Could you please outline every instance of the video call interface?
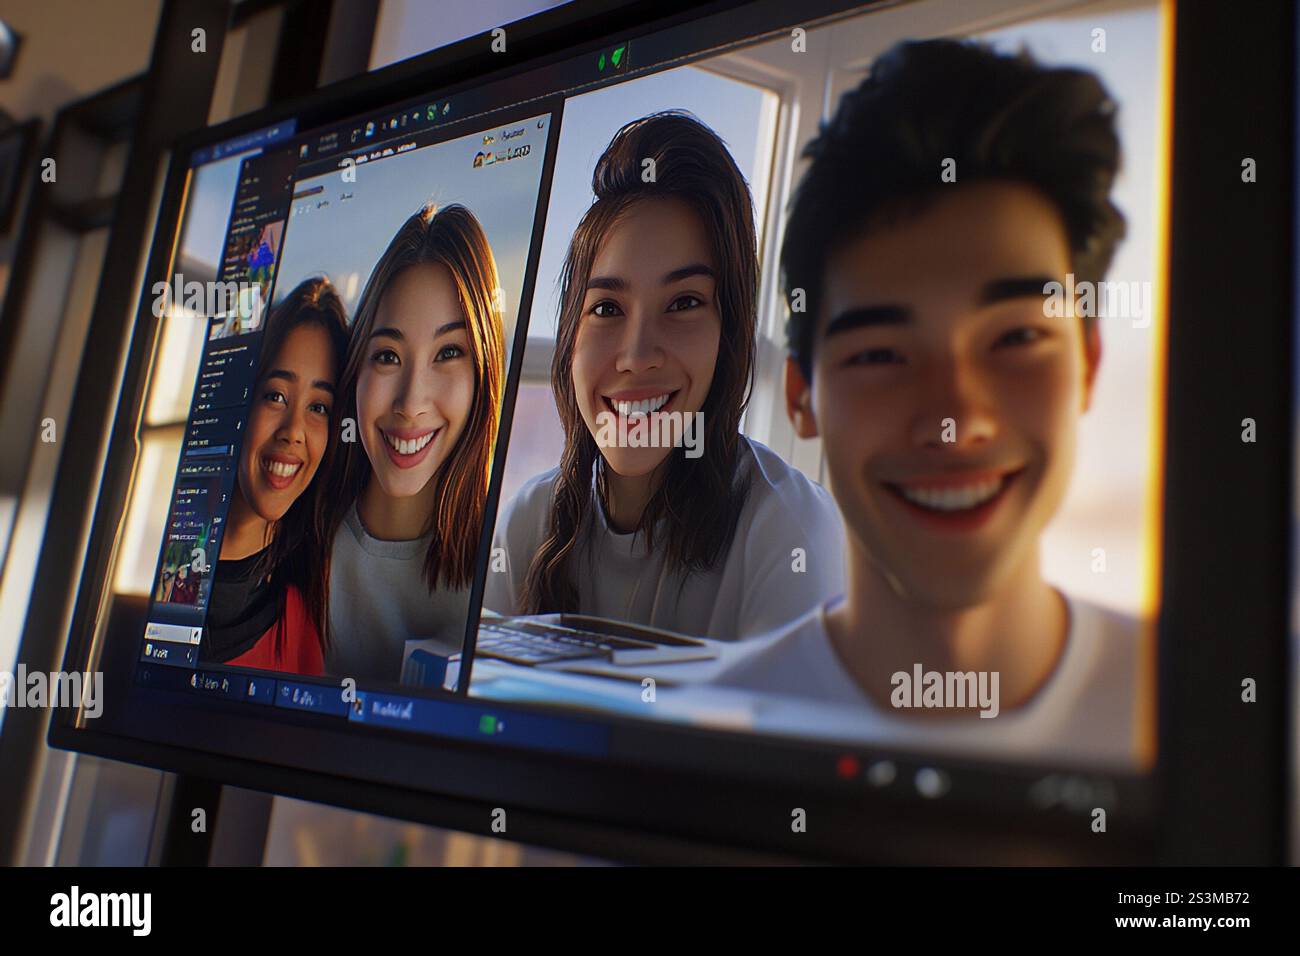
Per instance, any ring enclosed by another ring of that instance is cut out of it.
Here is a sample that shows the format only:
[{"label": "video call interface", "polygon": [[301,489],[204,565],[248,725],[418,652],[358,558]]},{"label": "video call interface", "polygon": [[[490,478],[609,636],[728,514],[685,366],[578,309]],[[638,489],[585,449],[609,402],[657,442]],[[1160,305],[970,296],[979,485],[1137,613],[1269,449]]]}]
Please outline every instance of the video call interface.
[{"label": "video call interface", "polygon": [[[164,295],[206,326],[137,666],[137,682],[388,727],[522,743],[566,730],[566,749],[599,753],[603,740],[562,717],[597,714],[790,739],[1127,771],[1153,763],[1163,322],[1154,279],[1162,272],[1165,101],[1161,5],[1026,21],[933,40],[891,35],[861,10],[798,29],[788,27],[671,65],[655,35],[628,39],[566,65],[582,79],[526,102],[484,104],[469,93],[432,96],[311,131],[283,126],[195,156],[187,208],[229,208],[227,218],[187,216],[181,242],[219,248],[215,272],[196,287],[176,276]],[[508,726],[487,712],[464,727],[449,695],[533,708]],[[1091,50],[1099,21],[1118,39],[1103,58]]]}]

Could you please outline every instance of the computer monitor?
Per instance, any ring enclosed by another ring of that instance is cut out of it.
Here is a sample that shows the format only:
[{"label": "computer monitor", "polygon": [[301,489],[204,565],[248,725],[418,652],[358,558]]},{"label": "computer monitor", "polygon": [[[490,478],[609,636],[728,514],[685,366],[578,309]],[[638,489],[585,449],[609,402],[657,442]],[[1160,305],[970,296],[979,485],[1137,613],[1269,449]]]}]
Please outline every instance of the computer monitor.
[{"label": "computer monitor", "polygon": [[[1132,862],[1180,858],[1179,832],[1195,817],[1168,788],[1197,786],[1185,703],[1223,676],[1203,669],[1215,651],[1187,648],[1178,596],[1205,586],[1184,534],[1200,519],[1181,470],[1205,460],[1187,433],[1189,408],[1216,386],[1193,375],[1199,324],[1171,322],[1202,234],[1177,232],[1199,164],[1178,121],[1176,88],[1195,59],[1202,15],[1165,2],[1086,5],[1047,16],[1013,0],[967,5],[758,2],[715,4],[535,56],[419,94],[381,75],[193,138],[175,152],[187,190],[178,250],[167,276],[149,276],[143,309],[164,327],[140,440],[125,516],[108,576],[81,590],[64,670],[103,675],[102,694],[50,728],[51,743],[248,786],[489,833],[506,810],[510,837],[641,859],[730,855],[881,861]],[[1233,438],[1249,451],[1260,423],[1289,409],[1289,374],[1238,376],[1261,410]],[[1236,466],[1261,484],[1260,510],[1286,489],[1265,461]],[[1259,621],[1285,607],[1284,583],[1233,580],[1266,600]],[[1232,630],[1226,603],[1204,618],[1209,648]],[[1262,661],[1285,645],[1285,626],[1245,646]],[[1250,745],[1280,762],[1281,719]],[[1214,548],[1257,533],[1216,525]]]}]

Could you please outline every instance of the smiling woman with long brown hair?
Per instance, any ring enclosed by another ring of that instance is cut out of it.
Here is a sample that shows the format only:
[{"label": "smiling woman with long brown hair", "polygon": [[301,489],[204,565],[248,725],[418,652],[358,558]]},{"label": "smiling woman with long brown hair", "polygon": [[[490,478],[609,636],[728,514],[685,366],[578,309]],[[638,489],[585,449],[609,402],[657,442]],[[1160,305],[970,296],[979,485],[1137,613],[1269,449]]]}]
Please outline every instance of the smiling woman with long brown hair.
[{"label": "smiling woman with long brown hair", "polygon": [[357,679],[399,680],[406,639],[433,639],[449,654],[460,650],[468,614],[468,599],[497,430],[504,377],[504,340],[495,260],[481,225],[467,207],[428,205],[404,222],[372,271],[360,300],[339,388],[343,419],[353,421],[358,441],[346,442],[329,488],[330,518],[325,540],[332,542],[327,571],[330,645],[326,661],[327,673]]},{"label": "smiling woman with long brown hair", "polygon": [[[561,279],[561,301],[551,383],[565,438],[560,466],[527,483],[497,522],[495,546],[504,549],[506,569],[488,574],[485,607],[501,613],[580,612],[726,640],[757,634],[790,620],[842,589],[842,534],[830,495],[769,449],[739,432],[754,367],[758,273],[754,217],[748,186],[721,138],[690,114],[666,111],[624,125],[600,157],[593,176],[594,201],[573,234]],[[647,437],[671,433],[671,443]]]}]

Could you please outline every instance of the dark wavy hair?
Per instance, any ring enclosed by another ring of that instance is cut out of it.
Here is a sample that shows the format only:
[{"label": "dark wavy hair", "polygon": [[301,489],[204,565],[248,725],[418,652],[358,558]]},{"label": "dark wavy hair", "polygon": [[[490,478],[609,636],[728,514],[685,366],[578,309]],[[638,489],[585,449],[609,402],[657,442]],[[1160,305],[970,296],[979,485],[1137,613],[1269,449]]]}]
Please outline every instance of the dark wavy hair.
[{"label": "dark wavy hair", "polygon": [[[565,440],[546,536],[529,567],[521,603],[531,613],[577,610],[578,598],[571,560],[593,508],[591,485],[595,468],[597,493],[606,499],[605,461],[579,410],[571,370],[587,282],[604,237],[618,219],[639,203],[671,198],[685,203],[697,214],[711,243],[718,276],[717,300],[721,321],[719,355],[704,406],[703,455],[691,460],[681,448],[671,450],[668,468],[635,529],[652,549],[661,530],[669,566],[690,573],[714,567],[730,542],[749,488],[736,478],[742,440],[738,425],[749,398],[754,361],[758,266],[752,204],[748,185],[720,137],[688,112],[667,111],[633,121],[618,131],[596,164],[592,182],[595,199],[572,236],[561,277],[561,301],[551,379]],[[654,159],[654,182],[643,181],[644,162]]]},{"label": "dark wavy hair", "polygon": [[[1074,273],[1082,280],[1101,280],[1125,231],[1125,219],[1108,197],[1120,166],[1120,146],[1115,127],[1115,104],[1097,77],[1087,70],[1042,67],[1027,52],[1004,56],[977,42],[939,39],[902,42],[881,55],[861,84],[843,96],[833,117],[803,151],[810,165],[794,196],[781,250],[782,281],[791,307],[787,346],[809,382],[812,374],[812,353],[827,259],[835,248],[919,209],[955,185],[940,182],[943,161],[955,159],[958,184],[994,180],[1022,182],[1037,188],[1060,211],[1067,233]],[[803,311],[793,311],[796,288],[804,291]]]},{"label": "dark wavy hair", "polygon": [[[298,587],[308,614],[316,625],[323,653],[327,645],[325,623],[328,590],[321,559],[328,551],[324,534],[322,490],[337,451],[337,402],[333,402],[326,450],[308,489],[296,499],[283,516],[268,529],[269,543],[255,569],[257,578],[272,575],[279,589],[279,615],[274,639],[277,652],[283,648],[285,639],[285,606],[287,585]],[[328,277],[311,277],[299,283],[269,315],[254,378],[260,386],[272,368],[288,335],[300,327],[318,327],[326,333],[333,353],[332,366],[336,390],[348,344],[346,309]]]},{"label": "dark wavy hair", "polygon": [[[472,579],[498,425],[505,374],[505,352],[497,267],[487,237],[473,212],[458,203],[439,208],[428,203],[405,221],[377,262],[360,297],[339,388],[341,418],[357,418],[356,386],[382,296],[400,273],[415,265],[434,264],[445,266],[450,273],[465,319],[475,377],[473,405],[461,434],[432,479],[438,489],[425,527],[411,530],[418,535],[434,531],[423,569],[430,592],[440,584],[457,591],[468,587]],[[328,485],[326,541],[332,543],[349,510],[372,476],[372,468],[361,442],[345,443]],[[327,602],[329,562],[327,554],[325,571]]]}]

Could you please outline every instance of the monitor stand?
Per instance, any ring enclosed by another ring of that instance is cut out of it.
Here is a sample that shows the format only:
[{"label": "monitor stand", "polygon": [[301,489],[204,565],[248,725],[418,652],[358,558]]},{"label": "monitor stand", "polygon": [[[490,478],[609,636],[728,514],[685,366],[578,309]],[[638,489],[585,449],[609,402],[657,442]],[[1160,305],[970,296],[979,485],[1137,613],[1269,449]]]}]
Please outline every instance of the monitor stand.
[{"label": "monitor stand", "polygon": [[165,808],[157,822],[162,828],[155,862],[160,866],[258,866],[262,864],[273,801],[272,795],[221,784],[209,779],[182,774],[169,777],[170,793],[164,795],[161,805]]}]

